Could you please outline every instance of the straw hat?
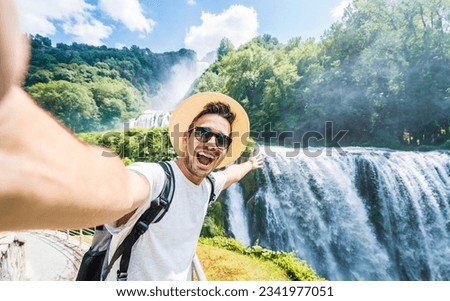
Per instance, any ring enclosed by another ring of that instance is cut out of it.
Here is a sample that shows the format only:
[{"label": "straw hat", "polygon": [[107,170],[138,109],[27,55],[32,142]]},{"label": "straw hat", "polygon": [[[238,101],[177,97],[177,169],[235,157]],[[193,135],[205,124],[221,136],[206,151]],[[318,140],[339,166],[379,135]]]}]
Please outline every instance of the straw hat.
[{"label": "straw hat", "polygon": [[224,159],[217,168],[222,168],[237,160],[245,149],[250,132],[250,126],[248,117],[246,112],[242,106],[237,101],[230,97],[220,93],[214,92],[201,92],[203,93],[194,94],[183,101],[172,114],[169,125],[169,130],[171,143],[178,155],[183,156],[184,152],[185,144],[183,144],[183,134],[188,131],[188,129],[193,120],[204,108],[208,103],[215,102],[221,102],[229,105],[231,110],[236,116],[235,120],[231,126],[232,130],[230,137],[232,137],[232,142]]}]

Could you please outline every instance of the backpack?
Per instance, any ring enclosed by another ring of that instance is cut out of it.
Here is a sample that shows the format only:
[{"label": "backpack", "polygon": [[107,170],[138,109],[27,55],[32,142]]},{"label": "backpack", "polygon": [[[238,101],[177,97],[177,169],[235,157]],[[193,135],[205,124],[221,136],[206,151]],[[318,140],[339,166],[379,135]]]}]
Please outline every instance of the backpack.
[{"label": "backpack", "polygon": [[[175,188],[175,180],[172,168],[168,162],[159,162],[166,176],[162,190],[160,194],[156,199],[151,201],[150,207],[140,216],[127,236],[117,248],[108,265],[108,253],[112,235],[103,225],[96,227],[92,244],[88,251],[83,256],[77,276],[75,281],[101,281],[105,280],[115,262],[121,256],[120,267],[117,271],[117,281],[126,281],[128,276],[128,269],[132,248],[134,244],[142,234],[146,232],[150,224],[159,222],[168,210],[172,200]],[[209,201],[209,206],[215,201],[216,197],[214,191],[214,177],[208,174],[207,178],[211,184],[211,193]]]}]

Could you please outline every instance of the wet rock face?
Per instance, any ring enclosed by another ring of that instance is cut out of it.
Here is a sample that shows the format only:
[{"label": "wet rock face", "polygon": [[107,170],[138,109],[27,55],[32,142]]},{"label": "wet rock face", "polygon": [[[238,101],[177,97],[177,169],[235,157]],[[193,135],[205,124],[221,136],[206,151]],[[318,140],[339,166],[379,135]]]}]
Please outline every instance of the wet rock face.
[{"label": "wet rock face", "polygon": [[12,281],[23,280],[25,269],[25,263],[23,243],[19,240],[13,235],[0,235],[0,281],[10,280]]}]

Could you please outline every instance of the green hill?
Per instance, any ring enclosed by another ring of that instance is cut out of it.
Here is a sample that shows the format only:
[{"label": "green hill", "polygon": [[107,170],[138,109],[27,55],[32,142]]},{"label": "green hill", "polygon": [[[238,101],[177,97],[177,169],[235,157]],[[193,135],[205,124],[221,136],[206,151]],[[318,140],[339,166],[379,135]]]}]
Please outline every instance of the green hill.
[{"label": "green hill", "polygon": [[67,126],[77,133],[91,131],[108,130],[114,128],[122,128],[122,123],[140,114],[149,105],[148,100],[158,92],[171,75],[171,68],[181,62],[196,62],[195,52],[190,50],[182,49],[176,52],[154,53],[149,50],[136,47],[117,49],[104,46],[98,47],[75,43],[68,45],[60,43],[53,45],[49,38],[37,35],[31,37],[31,58],[29,70],[24,84],[25,88],[40,105],[58,118]]}]

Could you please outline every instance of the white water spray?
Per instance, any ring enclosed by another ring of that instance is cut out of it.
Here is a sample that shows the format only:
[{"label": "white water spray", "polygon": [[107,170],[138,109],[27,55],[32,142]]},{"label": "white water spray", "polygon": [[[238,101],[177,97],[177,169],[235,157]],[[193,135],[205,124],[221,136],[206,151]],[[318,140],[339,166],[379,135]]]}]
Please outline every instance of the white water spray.
[{"label": "white water spray", "polygon": [[450,152],[431,152],[425,153],[392,151],[379,149],[345,148],[346,155],[335,153],[331,156],[308,157],[301,153],[294,157],[288,156],[293,150],[282,148],[272,148],[273,154],[265,157],[265,166],[259,175],[260,186],[253,205],[254,211],[249,213],[251,242],[259,241],[260,245],[276,250],[295,251],[298,257],[307,261],[320,275],[332,280],[450,280]]},{"label": "white water spray", "polygon": [[189,93],[196,79],[200,77],[203,72],[208,68],[209,63],[200,61],[193,61],[185,59],[178,64],[173,66],[170,71],[171,75],[168,81],[162,85],[157,95],[152,98],[152,108],[146,111],[137,118],[129,121],[129,128],[142,127],[146,128],[155,127],[166,127],[169,123],[171,112],[175,109],[179,102],[183,100],[185,96]]},{"label": "white water spray", "polygon": [[245,207],[242,189],[239,183],[235,183],[227,189],[227,196],[225,200],[228,207],[229,213],[228,219],[229,223],[230,229],[236,239],[244,245],[249,246],[251,242],[248,230],[247,211]]},{"label": "white water spray", "polygon": [[175,109],[179,102],[183,100],[187,93],[189,93],[195,80],[200,77],[203,72],[208,68],[209,64],[205,62],[184,60],[171,68],[171,74],[170,78],[161,88],[156,96],[151,100],[154,110],[171,111]]}]

